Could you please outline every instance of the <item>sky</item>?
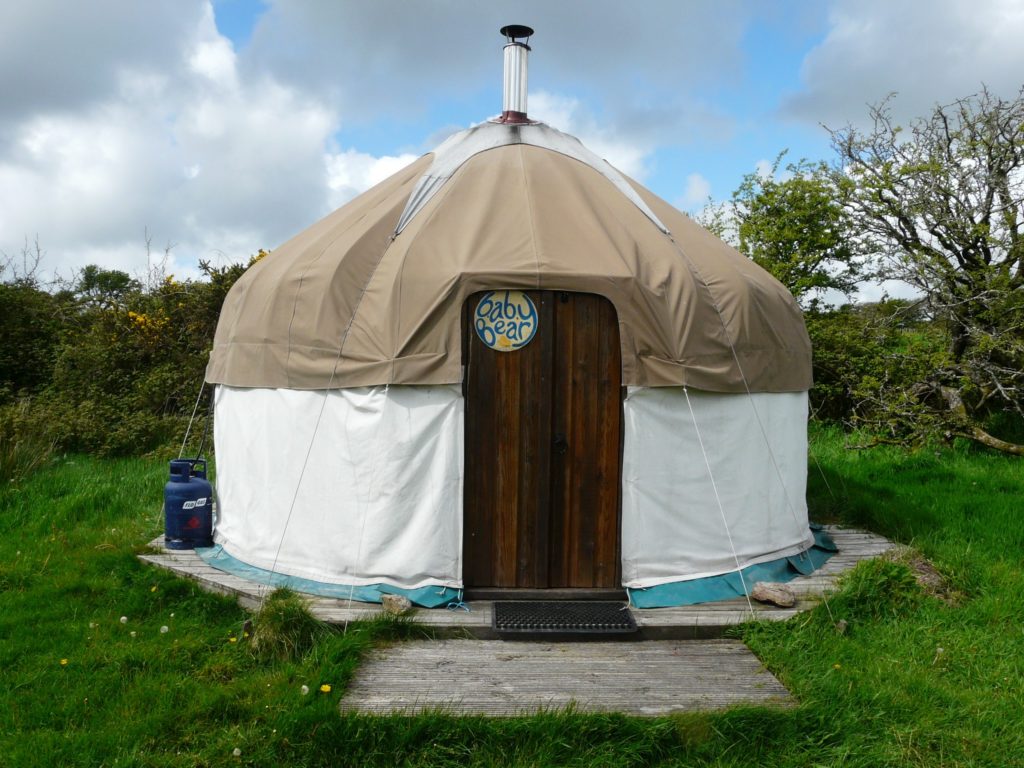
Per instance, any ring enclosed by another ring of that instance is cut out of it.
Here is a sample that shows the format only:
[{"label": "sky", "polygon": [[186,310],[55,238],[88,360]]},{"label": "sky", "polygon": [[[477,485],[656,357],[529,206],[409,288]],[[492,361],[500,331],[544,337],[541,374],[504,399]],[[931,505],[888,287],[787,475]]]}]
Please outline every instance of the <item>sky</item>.
[{"label": "sky", "polygon": [[986,86],[997,95],[1013,97],[1024,82],[1024,3],[1019,0],[656,0],[526,0],[522,2],[426,0],[95,0],[85,3],[56,0],[0,3],[0,253],[18,267],[25,247],[43,251],[42,274],[70,279],[88,263],[142,277],[157,263],[180,278],[196,277],[199,259],[223,265],[275,247],[460,130],[501,113],[503,25],[530,25],[529,115],[569,134],[682,210],[697,214],[708,199],[726,200],[747,173],[765,170],[783,149],[790,159],[833,160],[827,129],[865,123],[869,106],[895,92],[891,109],[901,122]]}]

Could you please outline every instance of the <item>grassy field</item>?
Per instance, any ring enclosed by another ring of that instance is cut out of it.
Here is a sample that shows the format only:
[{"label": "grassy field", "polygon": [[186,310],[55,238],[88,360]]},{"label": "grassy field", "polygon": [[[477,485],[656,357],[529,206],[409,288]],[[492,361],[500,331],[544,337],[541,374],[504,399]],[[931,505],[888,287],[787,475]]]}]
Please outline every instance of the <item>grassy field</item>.
[{"label": "grassy field", "polygon": [[364,651],[374,644],[399,641],[420,631],[405,623],[383,622],[350,626],[347,634],[325,633],[292,660],[257,655],[241,626],[248,615],[237,606],[138,562],[134,555],[161,529],[160,498],[166,463],[67,457],[0,491],[0,766],[392,765],[1024,766],[1024,503],[1024,466],[1019,459],[947,448],[907,454],[894,449],[846,450],[838,432],[815,433],[809,497],[815,518],[862,525],[912,545],[932,561],[947,581],[946,600],[922,592],[903,565],[883,563],[859,568],[829,603],[784,625],[747,625],[740,634],[801,703],[790,710],[739,709],[713,714],[651,719],[558,712],[510,720],[458,719],[435,715],[407,718],[339,717],[336,703]]}]

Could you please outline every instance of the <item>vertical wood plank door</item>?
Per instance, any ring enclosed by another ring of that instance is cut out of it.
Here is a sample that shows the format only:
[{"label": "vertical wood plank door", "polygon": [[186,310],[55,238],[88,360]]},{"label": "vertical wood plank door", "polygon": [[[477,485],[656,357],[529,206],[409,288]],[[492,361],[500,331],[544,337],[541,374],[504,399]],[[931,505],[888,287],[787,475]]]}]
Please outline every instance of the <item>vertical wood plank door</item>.
[{"label": "vertical wood plank door", "polygon": [[616,588],[620,586],[620,467],[622,434],[620,346],[616,313],[610,302],[597,295],[533,290],[527,293],[537,308],[538,329],[531,343],[507,353],[488,348],[475,332],[472,317],[483,294],[472,295],[465,306],[464,343],[466,413],[463,575],[466,588]]}]

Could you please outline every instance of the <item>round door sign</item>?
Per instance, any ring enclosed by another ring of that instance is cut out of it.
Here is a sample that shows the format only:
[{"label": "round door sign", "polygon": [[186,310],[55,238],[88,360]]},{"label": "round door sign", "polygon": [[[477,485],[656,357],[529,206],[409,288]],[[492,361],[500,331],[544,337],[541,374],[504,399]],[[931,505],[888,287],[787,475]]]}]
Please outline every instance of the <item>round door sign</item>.
[{"label": "round door sign", "polygon": [[522,348],[532,340],[537,331],[538,321],[537,309],[531,299],[523,292],[514,290],[491,291],[482,297],[475,310],[473,320],[476,333],[486,346],[499,352],[509,352]]}]

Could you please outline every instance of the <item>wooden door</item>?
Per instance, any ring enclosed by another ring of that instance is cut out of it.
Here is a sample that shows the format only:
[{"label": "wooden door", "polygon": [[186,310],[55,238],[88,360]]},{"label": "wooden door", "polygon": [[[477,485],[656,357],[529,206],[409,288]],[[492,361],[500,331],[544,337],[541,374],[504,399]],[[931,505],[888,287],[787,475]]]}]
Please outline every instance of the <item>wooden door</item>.
[{"label": "wooden door", "polygon": [[483,294],[472,295],[465,306],[464,337],[466,414],[463,576],[467,588],[618,588],[621,582],[619,532],[621,434],[621,368],[617,316],[611,303],[598,295],[534,290],[527,293],[537,309],[537,331],[531,342],[508,353],[489,348],[475,332],[472,317]]}]

